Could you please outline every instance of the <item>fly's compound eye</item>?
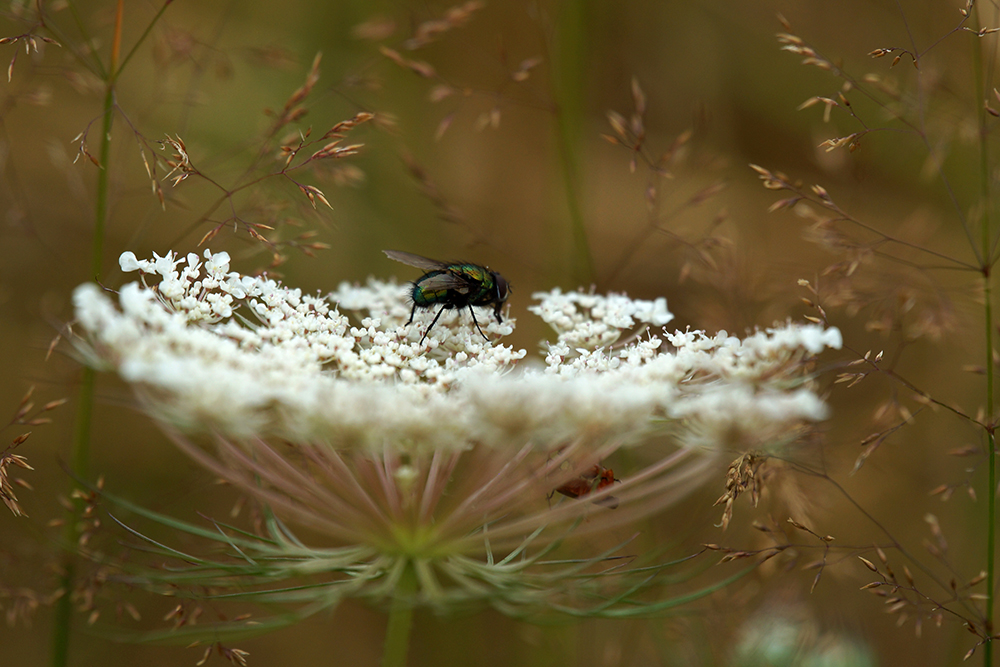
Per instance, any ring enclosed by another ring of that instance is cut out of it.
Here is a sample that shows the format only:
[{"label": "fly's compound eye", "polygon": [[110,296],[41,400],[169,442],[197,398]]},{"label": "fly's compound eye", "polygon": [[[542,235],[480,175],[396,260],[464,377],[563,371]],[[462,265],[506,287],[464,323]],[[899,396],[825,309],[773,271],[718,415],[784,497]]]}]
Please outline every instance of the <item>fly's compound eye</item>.
[{"label": "fly's compound eye", "polygon": [[496,287],[497,294],[497,298],[500,304],[504,303],[507,299],[511,290],[509,284],[504,277],[497,273],[492,273]]}]

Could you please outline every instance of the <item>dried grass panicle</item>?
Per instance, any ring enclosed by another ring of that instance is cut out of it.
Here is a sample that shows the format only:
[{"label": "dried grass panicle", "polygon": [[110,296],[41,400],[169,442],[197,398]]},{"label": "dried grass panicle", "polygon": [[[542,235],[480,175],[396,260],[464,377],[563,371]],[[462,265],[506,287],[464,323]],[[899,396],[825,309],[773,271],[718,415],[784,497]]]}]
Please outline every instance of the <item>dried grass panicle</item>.
[{"label": "dried grass panicle", "polygon": [[[848,93],[857,90],[869,101],[882,108],[888,117],[902,124],[906,130],[925,136],[926,126],[918,102],[900,95],[897,87],[879,74],[869,73],[859,77],[852,76],[844,69],[820,54],[802,38],[792,33],[790,25],[785,18],[780,18],[785,32],[776,35],[782,50],[803,56],[802,64],[814,66],[829,71],[844,82],[835,100],[828,96],[814,96],[807,99],[798,109],[806,109],[818,103],[824,104],[824,122],[829,122],[831,111],[835,108],[845,111],[857,122],[859,129],[849,134],[825,140],[819,147],[828,152],[845,146],[852,152],[859,148],[862,137],[872,132],[897,129],[890,127],[878,127],[860,118],[847,97]],[[879,47],[866,53],[870,58],[877,59],[892,55],[890,69],[899,63],[903,57],[908,57],[915,68],[920,70],[920,59],[926,56],[948,35],[963,31],[971,32],[982,38],[1000,29],[989,27],[974,29],[966,25],[973,17],[964,9],[960,21],[935,42],[933,46],[921,52],[898,46]],[[940,165],[941,155],[930,155],[928,164],[937,164],[935,171],[941,172]],[[985,108],[992,116],[1000,113],[984,101]],[[912,113],[914,119],[910,120],[906,117]]]},{"label": "dried grass panicle", "polygon": [[924,621],[929,621],[939,627],[947,616],[961,620],[969,631],[985,639],[990,634],[984,624],[984,619],[975,605],[983,600],[984,595],[973,590],[988,578],[984,571],[962,583],[953,576],[944,586],[949,595],[942,598],[926,592],[915,579],[908,565],[901,565],[902,577],[897,575],[885,550],[881,547],[875,546],[874,551],[879,563],[860,555],[856,557],[871,572],[877,575],[876,579],[859,587],[883,599],[886,613],[896,615],[897,625],[902,626],[912,618],[916,635],[921,636]]},{"label": "dried grass panicle", "polygon": [[[827,190],[819,185],[805,186],[781,173],[751,164],[765,188],[790,192],[793,196],[781,199],[771,206],[771,212],[788,208],[811,222],[806,238],[839,255],[842,259],[822,268],[821,279],[811,288],[814,293],[813,303],[822,308],[844,307],[852,314],[866,312],[870,314],[865,326],[870,331],[901,334],[906,343],[923,339],[940,340],[958,326],[956,309],[949,292],[930,279],[924,267],[942,260],[962,269],[961,261],[940,254],[933,247],[924,247],[886,232],[841,208]],[[879,261],[888,248],[905,260],[891,265]]]},{"label": "dried grass panicle", "polygon": [[643,190],[647,213],[645,223],[626,243],[619,256],[602,278],[606,282],[614,282],[627,267],[634,264],[636,256],[654,236],[664,237],[689,257],[680,266],[679,281],[683,284],[697,268],[708,270],[716,280],[723,272],[718,265],[728,258],[720,259],[719,254],[732,251],[732,241],[716,234],[719,226],[730,217],[725,207],[718,210],[700,236],[693,235],[683,236],[677,232],[673,223],[683,215],[712,199],[728,186],[722,178],[706,185],[696,184],[694,194],[687,193],[682,185],[677,185],[676,192],[685,192],[681,201],[671,203],[672,191],[665,187],[667,181],[673,181],[679,168],[688,160],[694,129],[688,129],[676,134],[666,148],[661,150],[651,147],[647,139],[646,117],[648,111],[647,98],[637,78],[633,76],[630,89],[633,111],[628,115],[610,109],[605,115],[613,133],[601,135],[606,141],[627,151],[629,172],[636,173],[642,165],[641,175],[646,179]]},{"label": "dried grass panicle", "polygon": [[[14,489],[15,485],[28,490],[32,490],[31,484],[20,478],[12,476],[13,468],[19,468],[23,470],[34,470],[25,457],[13,451],[29,438],[31,430],[14,437],[11,442],[0,454],[0,496],[7,507],[15,516],[27,516],[19,503]],[[33,400],[34,386],[30,386],[22,398],[14,415],[6,426],[39,426],[51,423],[51,418],[45,415],[65,404],[66,399],[51,400],[38,408]]]},{"label": "dried grass panicle", "polygon": [[427,62],[406,58],[396,50],[383,45],[379,47],[380,53],[387,58],[398,65],[407,69],[424,78],[430,79],[436,77],[437,73],[434,67]]},{"label": "dried grass panicle", "polygon": [[276,115],[274,125],[271,131],[273,135],[282,128],[297,121],[307,113],[307,108],[301,104],[309,96],[320,77],[320,65],[322,58],[322,53],[317,53],[314,57],[311,67],[302,86],[295,90],[286,101],[280,113]]},{"label": "dried grass panicle", "polygon": [[[439,141],[452,126],[466,99],[484,103],[488,108],[477,113],[472,127],[479,131],[500,128],[504,105],[522,105],[538,108],[536,95],[517,95],[517,87],[529,80],[533,72],[545,59],[536,55],[525,58],[516,63],[511,63],[502,42],[498,45],[497,59],[505,74],[492,86],[480,84],[464,84],[442,74],[434,64],[404,55],[399,50],[416,51],[439,39],[444,34],[464,26],[485,4],[476,0],[447,9],[443,18],[429,20],[417,25],[413,35],[395,48],[384,44],[379,46],[379,51],[387,60],[433,83],[427,98],[433,103],[452,98],[459,100],[453,109],[441,119],[435,132],[435,139]],[[377,32],[392,34],[383,20],[358,27],[364,33]],[[548,102],[547,107],[554,113],[555,105]]]},{"label": "dried grass panicle", "polygon": [[77,519],[80,523],[77,546],[82,552],[86,552],[95,535],[99,532],[102,526],[102,513],[99,509],[101,501],[101,493],[104,487],[104,477],[99,477],[91,489],[74,489],[69,500],[64,500],[63,504],[68,508],[79,507]]},{"label": "dried grass panicle", "polygon": [[778,33],[776,37],[781,46],[782,50],[798,55],[802,56],[801,64],[805,65],[814,66],[820,69],[835,72],[839,70],[831,61],[824,57],[815,49],[807,44],[804,40],[796,35],[788,33]]},{"label": "dried grass panicle", "polygon": [[629,165],[630,172],[636,171],[638,161],[642,162],[650,171],[663,178],[673,178],[669,167],[679,160],[693,136],[693,130],[687,129],[676,136],[666,150],[661,153],[653,153],[646,145],[647,135],[645,121],[647,110],[647,100],[637,78],[633,76],[631,84],[631,95],[634,110],[628,118],[616,111],[610,110],[605,114],[614,134],[602,134],[603,138],[612,144],[625,147],[632,153]]},{"label": "dried grass panicle", "polygon": [[26,628],[31,626],[38,609],[52,602],[31,589],[24,587],[9,587],[0,583],[0,609],[4,614],[5,621],[8,627],[13,628],[19,623]]},{"label": "dried grass panicle", "polygon": [[[0,38],[0,45],[11,44],[17,45],[18,41],[24,43],[25,53],[30,56],[32,52],[39,57],[43,54],[45,44],[52,44],[56,46],[62,46],[58,41],[52,38],[38,34],[34,32],[30,32],[15,36],[8,36]],[[16,47],[7,68],[7,79],[9,84],[12,80],[13,72],[21,48]],[[43,27],[43,24],[36,27]]]},{"label": "dried grass panicle", "polygon": [[[226,184],[228,174],[209,173],[195,166],[195,156],[182,137],[169,134],[163,140],[149,141],[128,121],[137,142],[141,159],[154,195],[164,210],[173,197],[162,183],[168,182],[173,190],[192,177],[209,184],[222,194],[191,226],[189,232],[206,223],[213,224],[202,236],[198,244],[204,245],[229,226],[243,231],[252,239],[266,246],[275,257],[275,267],[283,261],[282,251],[292,249],[311,254],[326,248],[326,244],[311,241],[307,235],[288,237],[284,228],[298,225],[293,216],[275,214],[275,199],[259,197],[260,184],[277,179],[290,182],[313,210],[319,203],[332,210],[332,205],[326,192],[315,184],[306,182],[295,174],[309,170],[316,176],[327,177],[338,186],[350,186],[365,178],[361,169],[344,160],[357,155],[365,144],[347,141],[350,133],[369,120],[382,127],[390,121],[368,111],[361,111],[331,126],[320,137],[314,137],[311,128],[292,129],[308,112],[306,103],[319,81],[321,56],[317,53],[302,85],[291,93],[279,111],[264,110],[273,120],[259,139],[259,147],[242,170],[236,171],[232,183]],[[97,166],[102,166],[88,148],[88,138],[92,123],[73,140],[78,144],[77,158],[84,156]],[[222,206],[228,208],[230,215],[222,219],[214,219],[212,214]],[[271,168],[265,159],[268,154],[275,154],[280,165],[275,169]]]},{"label": "dried grass panicle", "polygon": [[731,521],[734,501],[741,495],[749,489],[751,493],[751,503],[756,508],[760,499],[761,481],[759,470],[767,461],[767,457],[762,452],[752,451],[742,455],[730,464],[726,476],[726,491],[713,505],[725,504],[724,512],[721,521],[721,526],[724,531]]},{"label": "dried grass panicle", "polygon": [[0,455],[0,497],[9,510],[16,516],[27,516],[20,504],[13,488],[15,484],[31,490],[30,485],[23,480],[11,477],[9,468],[13,466],[28,470],[35,470],[27,462],[25,457],[15,454],[11,450],[26,440],[30,433],[26,433],[14,440]]},{"label": "dried grass panicle", "polygon": [[[956,405],[935,394],[942,391],[936,384],[930,389],[908,379],[901,369],[904,349],[917,341],[952,343],[951,337],[960,327],[951,295],[958,292],[936,276],[944,270],[987,276],[995,259],[975,241],[982,221],[981,204],[958,201],[943,150],[952,143],[929,136],[935,126],[929,115],[936,79],[919,75],[920,95],[911,94],[888,76],[872,74],[856,77],[808,44],[784,22],[785,32],[777,36],[782,49],[803,57],[802,63],[827,70],[842,81],[838,93],[809,96],[799,109],[822,107],[825,123],[836,113],[857,126],[821,142],[820,150],[857,149],[863,138],[874,132],[901,131],[917,136],[928,152],[922,176],[935,176],[952,197],[959,223],[970,241],[971,259],[947,250],[933,238],[939,230],[909,219],[905,235],[890,230],[885,221],[871,222],[841,207],[839,197],[820,185],[807,185],[765,167],[750,165],[766,188],[782,194],[769,211],[791,211],[810,224],[807,239],[836,254],[836,261],[819,271],[816,280],[801,283],[811,292],[805,303],[819,315],[811,320],[827,323],[834,308],[843,310],[851,318],[863,313],[865,329],[893,345],[886,354],[854,351],[855,359],[838,371],[836,382],[855,391],[874,391],[870,378],[876,375],[889,381],[890,393],[883,401],[866,396],[874,431],[859,440],[863,450],[854,463],[854,474],[891,437],[905,434],[908,427],[936,412],[948,413],[969,425],[993,433],[987,416]],[[966,655],[966,659],[993,634],[978,602],[984,594],[971,590],[985,579],[981,575],[963,583],[953,572],[960,571],[949,559],[954,557],[937,517],[926,515],[931,535],[923,542],[927,554],[948,573],[943,576],[894,539],[891,526],[876,524],[891,540],[885,548],[875,547],[872,560],[859,556],[864,566],[879,577],[861,587],[884,599],[887,612],[895,617],[898,626],[913,622],[918,637],[928,619],[939,626],[945,618],[957,619],[980,640]],[[966,30],[980,36],[992,33],[993,28],[975,29],[965,24],[972,18],[966,10],[959,21],[923,52],[886,45],[867,54],[890,68],[909,57],[915,67],[950,34]],[[971,499],[978,495],[970,477],[938,485],[930,493],[948,500],[957,489],[966,488]],[[885,113],[882,127],[868,121],[851,101],[861,98]],[[901,568],[889,561],[888,547],[908,558]],[[952,455],[966,456],[979,452],[977,447],[952,448]],[[964,370],[982,374],[987,367],[975,363]],[[919,566],[921,579],[915,579],[909,567]],[[1000,114],[984,100],[986,113]],[[986,126],[980,121],[980,137],[986,137]],[[826,472],[818,469],[816,476],[828,477]]]},{"label": "dried grass panicle", "polygon": [[[246,667],[248,664],[249,652],[238,648],[231,648],[224,645],[220,642],[215,642],[206,647],[200,660],[194,663],[199,666],[206,664],[211,656],[213,651],[233,665],[240,667]],[[190,648],[198,646],[201,642],[196,642],[188,646]]]},{"label": "dried grass panicle", "polygon": [[442,17],[421,22],[415,28],[412,36],[405,41],[403,45],[406,50],[415,50],[423,47],[435,41],[446,32],[462,27],[471,19],[474,13],[484,8],[486,3],[479,0],[470,0],[464,3],[450,7],[444,12]]},{"label": "dried grass panicle", "polygon": [[165,150],[169,147],[173,152],[170,157],[162,159],[169,170],[163,178],[171,181],[171,185],[175,187],[192,175],[196,175],[200,173],[193,165],[183,139],[179,137],[173,138],[167,135],[166,139],[160,142],[161,147]]}]

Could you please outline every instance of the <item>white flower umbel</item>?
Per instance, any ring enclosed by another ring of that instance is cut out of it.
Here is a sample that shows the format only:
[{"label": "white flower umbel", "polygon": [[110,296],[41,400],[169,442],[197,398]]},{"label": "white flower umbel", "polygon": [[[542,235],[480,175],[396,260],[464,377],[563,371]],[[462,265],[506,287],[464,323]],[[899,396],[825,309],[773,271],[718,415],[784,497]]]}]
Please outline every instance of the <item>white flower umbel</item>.
[{"label": "white flower umbel", "polygon": [[[411,563],[422,598],[433,603],[453,595],[523,603],[539,588],[511,588],[499,580],[532,564],[529,552],[566,536],[566,530],[615,531],[639,517],[664,509],[721,470],[717,462],[733,453],[787,446],[827,412],[810,383],[811,356],[841,344],[838,330],[792,323],[743,338],[693,331],[662,333],[671,316],[664,299],[641,301],[618,295],[555,291],[533,295],[538,303],[527,308],[555,328],[556,337],[537,364],[525,363],[526,352],[501,343],[516,323],[508,314],[501,325],[486,310],[476,319],[491,341],[483,340],[466,310],[446,311],[423,343],[419,342],[436,310],[419,310],[411,325],[406,286],[373,280],[362,286],[344,284],[328,297],[307,295],[269,279],[231,272],[227,253],[203,255],[168,255],[144,261],[127,252],[119,259],[123,271],[140,271],[141,280],[124,285],[116,295],[89,283],[74,294],[81,349],[90,362],[113,370],[134,387],[144,406],[191,456],[263,500],[279,515],[320,530],[366,565],[348,568],[361,590],[375,580],[383,592],[392,586],[378,578]],[[329,554],[307,562],[299,544],[288,576],[322,570]],[[497,548],[519,556],[518,564],[493,557]],[[621,447],[630,451],[619,463],[614,456]],[[215,448],[194,444],[208,435]]]}]

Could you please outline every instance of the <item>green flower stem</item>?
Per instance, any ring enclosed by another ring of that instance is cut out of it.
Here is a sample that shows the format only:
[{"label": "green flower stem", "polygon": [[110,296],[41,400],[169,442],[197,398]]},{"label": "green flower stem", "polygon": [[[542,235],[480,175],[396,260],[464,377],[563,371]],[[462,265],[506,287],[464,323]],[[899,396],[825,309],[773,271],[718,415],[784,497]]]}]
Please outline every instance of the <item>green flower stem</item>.
[{"label": "green flower stem", "polygon": [[94,232],[92,242],[91,275],[95,278],[100,276],[103,260],[103,244],[109,209],[108,201],[109,193],[109,184],[111,136],[113,122],[115,93],[114,82],[110,81],[107,85],[103,111],[102,131],[100,149],[100,164],[97,183]]},{"label": "green flower stem", "polygon": [[[109,209],[111,137],[114,116],[115,82],[121,34],[123,3],[119,1],[112,52],[104,100],[96,191],[95,220],[92,240],[90,274],[96,279],[101,275],[105,230]],[[63,562],[59,585],[63,593],[56,605],[53,624],[51,663],[54,667],[65,667],[68,663],[70,635],[72,624],[72,592],[74,584],[75,560],[71,550],[80,537],[79,518],[84,505],[77,499],[71,516],[67,522],[63,537],[67,552]],[[87,366],[82,372],[70,462],[71,469],[76,480],[85,480],[89,478],[91,433],[93,412],[95,371]],[[73,486],[77,489],[78,483],[74,481]]]},{"label": "green flower stem", "polygon": [[[992,284],[991,278],[993,265],[991,212],[990,161],[987,141],[989,129],[985,100],[985,93],[982,46],[981,40],[973,40],[973,56],[976,103],[978,118],[980,158],[979,170],[980,192],[984,205],[981,226],[981,254],[984,300],[986,391],[986,414],[992,419],[995,407],[994,400],[995,365],[993,357]],[[991,636],[994,632],[996,521],[996,496],[997,492],[996,469],[996,445],[994,428],[989,428],[986,434],[988,478],[988,486],[986,495],[987,507],[986,548],[985,633]],[[992,641],[986,641],[983,647],[983,664],[987,667],[992,667]],[[974,26],[980,26],[978,4],[973,7]]]},{"label": "green flower stem", "polygon": [[[991,428],[987,433],[987,448],[988,486],[986,496],[987,501],[986,562],[985,618],[984,623],[986,633],[993,635],[995,576],[996,520],[996,495],[997,491],[996,470],[996,446],[995,433]],[[987,414],[992,415],[994,410],[994,364],[991,353],[993,348],[992,333],[993,329],[991,301],[992,295],[990,273],[987,269],[984,273],[984,314],[986,333],[986,368],[987,388],[986,392]],[[985,667],[992,667],[992,641],[986,641],[983,650],[983,663]]]},{"label": "green flower stem", "polygon": [[[91,426],[93,413],[95,371],[89,367],[84,367],[82,374],[77,403],[77,409],[70,462],[70,467],[75,478],[81,480],[88,479],[90,460]],[[105,221],[107,216],[107,198],[109,183],[107,176],[110,147],[111,120],[113,113],[113,88],[109,85],[106,99],[100,162],[102,166],[98,176],[97,213],[92,248],[91,276],[100,276]],[[69,552],[63,562],[59,586],[63,593],[56,606],[54,621],[51,664],[55,667],[64,667],[67,663],[72,614],[71,594],[74,580],[74,556]],[[82,501],[76,500],[71,518],[67,522],[63,537],[66,549],[72,549],[79,538],[79,514],[82,509]],[[74,480],[73,489],[79,485]]]},{"label": "green flower stem", "polygon": [[413,598],[417,588],[417,576],[412,563],[406,563],[397,585],[390,611],[383,654],[382,667],[401,667],[405,666],[413,620],[414,610]]},{"label": "green flower stem", "polygon": [[[70,465],[73,473],[81,479],[85,479],[89,468],[89,450],[95,375],[94,370],[88,367],[83,370],[79,395]],[[71,595],[75,573],[75,560],[70,553],[63,562],[59,580],[59,587],[63,594],[56,603],[54,614],[51,663],[55,667],[62,667],[68,663],[68,655],[72,616],[72,604]],[[82,508],[80,501],[75,501],[73,515],[66,523],[63,539],[68,550],[79,540],[79,513]]]}]

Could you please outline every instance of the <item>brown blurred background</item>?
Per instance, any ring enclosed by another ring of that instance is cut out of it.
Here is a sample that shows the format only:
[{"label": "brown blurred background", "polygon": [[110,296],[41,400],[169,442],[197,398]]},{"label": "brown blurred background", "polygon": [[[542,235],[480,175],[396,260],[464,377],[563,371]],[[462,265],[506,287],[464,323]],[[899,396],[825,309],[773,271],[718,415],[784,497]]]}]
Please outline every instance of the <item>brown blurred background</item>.
[{"label": "brown blurred background", "polygon": [[[884,233],[974,263],[956,212],[974,219],[978,201],[971,33],[952,34],[921,59],[921,80],[907,57],[897,65],[865,55],[879,46],[926,49],[961,20],[956,3],[807,2],[493,2],[471,13],[468,21],[415,50],[406,49],[417,25],[444,16],[448,4],[392,2],[173,2],[119,77],[111,163],[111,214],[99,281],[113,288],[131,279],[117,269],[120,252],[198,251],[199,238],[231,214],[224,205],[199,222],[219,196],[219,189],[193,176],[175,188],[164,181],[165,211],[151,191],[137,141],[181,137],[197,169],[231,188],[260,150],[270,117],[304,81],[315,53],[323,53],[319,80],[305,104],[309,115],[282,130],[323,131],[363,110],[379,118],[352,131],[349,141],[365,144],[359,155],[296,177],[323,190],[333,209],[313,208],[289,181],[274,177],[232,199],[241,219],[268,224],[284,263],[271,271],[309,292],[370,276],[415,277],[380,254],[383,247],[490,264],[513,283],[512,315],[522,320],[510,341],[531,351],[545,334],[525,310],[536,290],[595,286],[644,298],[666,295],[678,327],[738,332],[816,311],[803,307],[800,277],[824,284],[823,269],[844,258],[807,238],[808,219],[766,209],[781,195],[763,189],[748,162],[783,171],[807,184],[822,183],[842,208]],[[978,457],[955,458],[948,451],[981,444],[979,433],[955,416],[912,403],[912,392],[877,375],[850,390],[832,386],[832,373],[823,376],[835,410],[824,444],[801,459],[826,469],[868,513],[864,515],[829,483],[796,475],[771,489],[757,511],[741,501],[727,534],[714,527],[723,481],[647,527],[661,537],[702,524],[695,541],[761,547],[749,521],[795,516],[820,534],[836,536],[821,582],[810,594],[816,571],[801,568],[824,553],[808,550],[790,567],[781,558],[682,618],[537,627],[486,613],[446,619],[418,614],[410,665],[557,665],[742,664],[733,655],[761,619],[787,618],[803,646],[852,641],[877,664],[955,665],[975,640],[952,619],[914,639],[914,620],[883,612],[883,601],[857,589],[872,578],[853,556],[888,541],[875,519],[941,578],[969,579],[984,568],[983,468]],[[116,4],[51,5],[46,20],[74,44],[26,56],[23,43],[0,45],[0,59],[18,54],[10,82],[0,86],[0,346],[5,373],[0,406],[13,414],[27,386],[35,385],[38,402],[76,396],[80,368],[65,344],[46,362],[50,341],[72,316],[70,295],[88,275],[97,168],[78,152],[73,137],[89,129],[88,148],[97,153],[103,85],[74,58],[84,45],[77,19],[106,63]],[[853,294],[827,310],[851,349],[829,363],[882,348],[907,380],[974,416],[984,400],[982,376],[962,369],[983,362],[981,295],[974,272],[930,269],[943,263],[904,249],[904,263],[869,255],[851,278]],[[112,378],[99,378],[92,467],[121,496],[186,519],[229,510],[208,476],[171,447]],[[73,400],[18,449],[36,469],[21,475],[35,490],[18,492],[28,519],[0,512],[0,584],[51,592],[59,531],[46,523],[61,516],[74,411]],[[825,124],[821,105],[795,110],[814,94],[835,98],[843,80],[779,50],[780,12],[807,42],[858,79],[871,71],[893,79],[901,106],[924,104],[928,143],[939,151],[958,204],[951,203],[920,138],[861,95],[848,94],[860,119],[888,131],[867,135],[858,151],[823,152],[819,142],[862,129],[859,122],[836,110]],[[353,602],[283,632],[237,643],[251,653],[251,664],[377,664],[386,616]],[[81,628],[72,641],[71,665],[193,664],[200,650],[116,643],[103,635],[116,625],[110,608],[91,632]],[[693,132],[650,198],[651,172],[624,147],[607,142],[609,109],[629,118],[634,111],[633,77],[645,95],[645,148],[658,157],[685,131]],[[2,663],[39,666],[47,661],[51,612],[43,606],[30,623],[0,628]],[[268,269],[273,252],[230,223],[207,246],[230,251],[236,271]],[[576,250],[557,129],[569,127],[589,259]],[[895,399],[917,414],[850,476],[863,437],[898,420]],[[128,52],[159,10],[157,3],[126,3],[123,49]],[[928,511],[937,514],[949,544],[941,560],[926,552]],[[0,34],[16,36],[32,28],[32,7],[5,13]],[[379,51],[380,45],[435,68],[435,77],[421,77]],[[309,229],[330,248],[307,257],[293,243]],[[140,604],[147,619],[165,615],[171,602],[147,596]],[[959,490],[946,504],[928,493],[945,483]],[[520,82],[510,74],[533,57],[541,59]],[[437,102],[429,97],[444,84],[453,92]],[[268,171],[279,168],[272,149],[264,158]],[[968,481],[980,492],[975,503],[962,485]],[[908,562],[890,549],[890,565]]]}]

